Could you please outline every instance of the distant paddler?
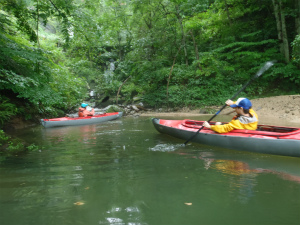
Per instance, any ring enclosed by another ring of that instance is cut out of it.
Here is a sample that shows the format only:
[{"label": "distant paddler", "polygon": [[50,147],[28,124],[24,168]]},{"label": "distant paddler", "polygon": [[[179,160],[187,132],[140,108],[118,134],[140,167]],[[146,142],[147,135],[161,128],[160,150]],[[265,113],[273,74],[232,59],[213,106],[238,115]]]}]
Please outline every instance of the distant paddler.
[{"label": "distant paddler", "polygon": [[91,111],[87,110],[88,103],[87,105],[87,103],[83,103],[82,103],[80,108],[79,106],[78,116],[81,117],[93,116],[94,114],[95,113],[93,107]]}]

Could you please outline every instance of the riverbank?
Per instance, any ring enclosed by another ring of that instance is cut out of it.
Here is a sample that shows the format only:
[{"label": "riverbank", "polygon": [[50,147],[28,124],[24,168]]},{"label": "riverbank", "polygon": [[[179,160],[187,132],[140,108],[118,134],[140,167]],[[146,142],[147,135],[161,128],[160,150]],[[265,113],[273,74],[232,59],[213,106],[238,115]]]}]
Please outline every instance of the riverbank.
[{"label": "riverbank", "polygon": [[[300,127],[300,95],[287,95],[285,96],[275,96],[271,97],[254,99],[250,99],[253,105],[253,109],[258,113],[260,123],[269,124],[279,124],[289,126],[295,126]],[[209,115],[201,113],[204,110],[197,109],[195,110],[184,109],[174,112],[168,112],[150,111],[142,112],[139,116],[149,116],[158,117],[160,116],[164,117],[168,116],[177,117],[192,117],[204,115]],[[219,115],[234,115],[234,111],[231,107],[226,107]],[[221,106],[219,107],[214,107],[217,111]]]},{"label": "riverbank", "polygon": [[[253,108],[257,113],[259,117],[259,123],[262,124],[276,125],[289,126],[293,126],[300,127],[300,95],[287,95],[283,96],[278,96],[263,98],[254,99],[250,99],[253,104]],[[132,105],[124,107],[125,115],[123,116],[136,116],[161,117],[175,117],[194,118],[200,116],[209,115],[213,115],[213,113],[218,111],[222,106],[208,107],[200,109],[196,109],[192,110],[187,108],[183,108],[179,110],[175,111],[163,111],[162,109],[156,110],[146,109],[138,105],[136,106]],[[6,126],[4,130],[10,130],[21,129],[27,127],[34,126],[37,124],[32,121],[26,121],[22,118],[13,118]],[[234,115],[234,111],[231,107],[226,107],[219,115],[228,115],[228,121]],[[74,116],[78,115],[74,112]],[[129,111],[126,111],[128,107]],[[216,120],[219,118],[218,116]]]}]

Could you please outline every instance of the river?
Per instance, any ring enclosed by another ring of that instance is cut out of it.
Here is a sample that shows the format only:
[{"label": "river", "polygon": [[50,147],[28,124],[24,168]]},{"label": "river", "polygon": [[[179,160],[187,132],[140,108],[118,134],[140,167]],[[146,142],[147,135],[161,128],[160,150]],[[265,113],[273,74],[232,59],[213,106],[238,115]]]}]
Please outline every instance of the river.
[{"label": "river", "polygon": [[16,131],[15,135],[40,146],[38,150],[0,160],[0,208],[2,225],[122,225],[242,225],[300,225],[300,158],[259,154],[229,150],[191,143],[184,147],[183,140],[177,139],[158,133],[154,128],[149,117],[132,118],[126,117],[117,120],[94,125],[44,129],[41,125]]}]

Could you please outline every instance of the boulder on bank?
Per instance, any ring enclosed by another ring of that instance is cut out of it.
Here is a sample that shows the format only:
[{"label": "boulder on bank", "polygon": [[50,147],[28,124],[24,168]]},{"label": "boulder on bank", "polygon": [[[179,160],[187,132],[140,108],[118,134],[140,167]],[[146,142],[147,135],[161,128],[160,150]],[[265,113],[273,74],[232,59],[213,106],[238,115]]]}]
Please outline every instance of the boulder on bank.
[{"label": "boulder on bank", "polygon": [[103,109],[100,110],[103,111],[107,113],[114,112],[124,112],[124,110],[120,107],[117,105],[110,105],[108,106]]}]

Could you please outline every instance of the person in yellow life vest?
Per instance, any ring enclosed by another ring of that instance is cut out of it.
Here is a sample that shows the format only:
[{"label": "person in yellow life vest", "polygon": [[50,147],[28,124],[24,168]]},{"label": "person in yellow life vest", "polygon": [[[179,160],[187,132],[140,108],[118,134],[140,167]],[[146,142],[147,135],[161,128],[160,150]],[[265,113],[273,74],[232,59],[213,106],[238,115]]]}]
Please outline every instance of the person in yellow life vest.
[{"label": "person in yellow life vest", "polygon": [[82,102],[81,107],[79,107],[78,116],[81,117],[93,116],[94,114],[94,109],[93,109],[90,111],[85,108],[89,105],[85,103],[83,103]]},{"label": "person in yellow life vest", "polygon": [[237,115],[233,117],[233,119],[227,124],[223,124],[223,125],[219,122],[218,122],[214,125],[210,125],[206,120],[203,124],[203,126],[212,130],[218,133],[226,133],[231,131],[235,129],[239,129],[256,130],[257,128],[258,121],[258,117],[256,113],[252,108],[252,104],[250,100],[246,98],[239,98],[235,103],[231,100],[227,100],[226,103],[229,106],[235,109]]}]

